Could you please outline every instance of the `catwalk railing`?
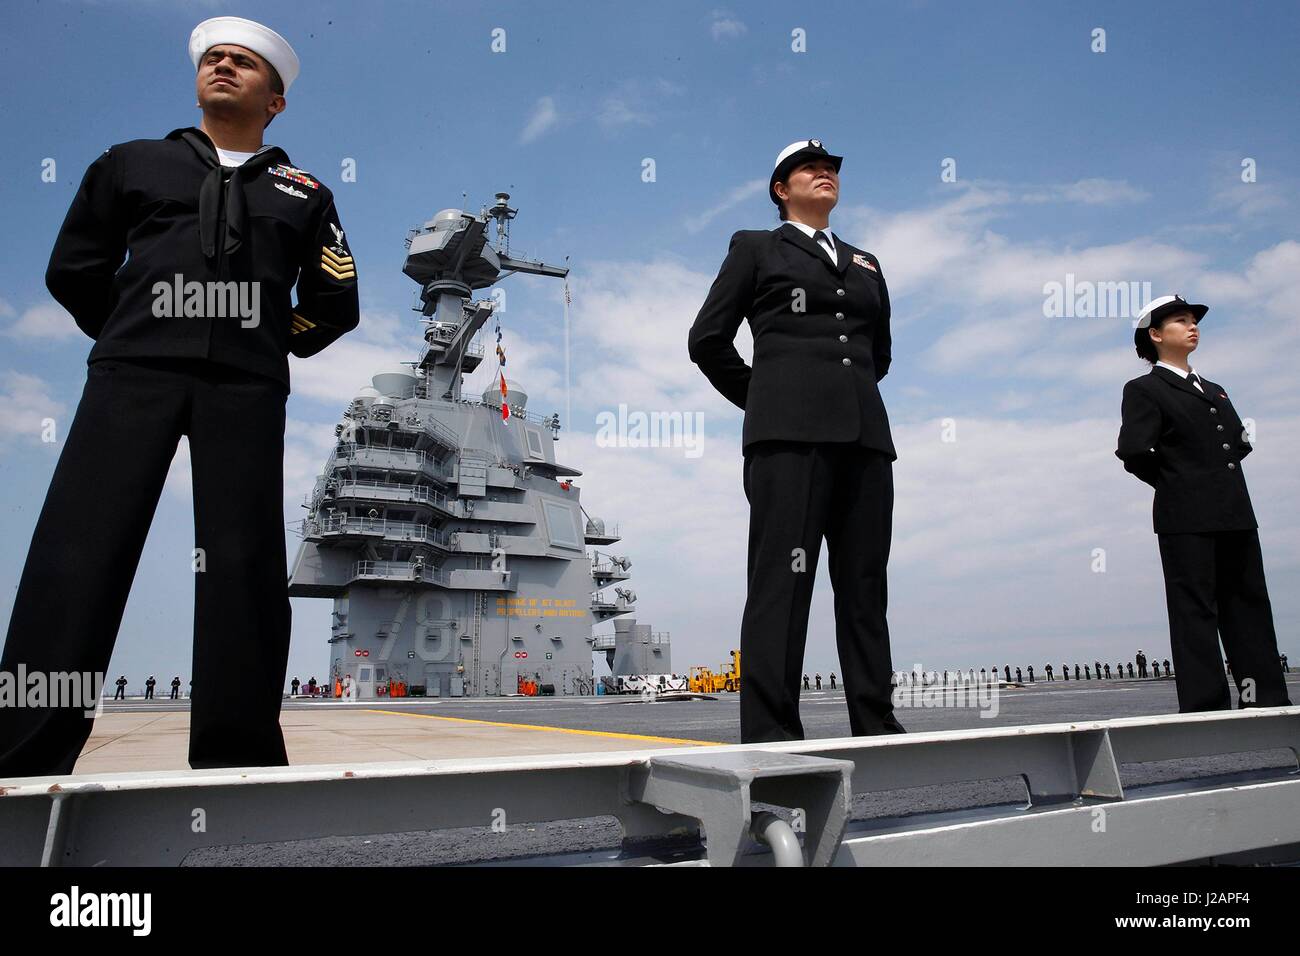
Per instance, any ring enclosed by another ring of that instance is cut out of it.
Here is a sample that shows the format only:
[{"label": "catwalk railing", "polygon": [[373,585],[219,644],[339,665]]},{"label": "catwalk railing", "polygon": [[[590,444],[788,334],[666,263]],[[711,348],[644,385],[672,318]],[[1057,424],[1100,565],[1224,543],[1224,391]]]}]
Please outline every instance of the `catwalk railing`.
[{"label": "catwalk railing", "polygon": [[428,486],[369,480],[334,480],[307,494],[302,505],[312,511],[318,511],[324,504],[327,498],[337,499],[342,498],[389,503],[396,502],[427,505],[448,514],[460,514],[459,504],[454,500]]},{"label": "catwalk railing", "polygon": [[[1126,788],[1122,766],[1139,763],[1283,749],[1294,763],[1300,750],[1300,706],[948,732],[616,752],[271,768],[0,779],[0,865],[178,865],[195,848],[482,826],[503,818],[511,825],[612,815],[623,825],[624,843],[619,849],[508,861],[513,863],[673,865],[1160,865],[1212,859],[1248,860],[1253,854],[1300,859],[1300,774],[1297,767]],[[1023,779],[1027,803],[857,822],[849,820],[853,795],[1007,777]],[[754,802],[790,809],[797,825],[770,811],[755,811]],[[494,856],[490,839],[480,840],[484,862]],[[204,808],[205,828],[193,827],[195,808]]]},{"label": "catwalk railing", "polygon": [[337,445],[324,469],[325,474],[333,474],[336,467],[342,465],[383,470],[419,471],[443,481],[451,481],[454,471],[451,459],[442,460],[422,450],[361,445],[349,442]]},{"label": "catwalk railing", "polygon": [[369,536],[394,541],[417,542],[452,550],[454,546],[449,532],[423,523],[364,517],[341,514],[302,518],[298,529],[299,535],[310,540],[328,537]]},{"label": "catwalk railing", "polygon": [[348,580],[387,579],[447,586],[448,578],[447,570],[419,562],[375,561],[367,561],[354,562]]}]

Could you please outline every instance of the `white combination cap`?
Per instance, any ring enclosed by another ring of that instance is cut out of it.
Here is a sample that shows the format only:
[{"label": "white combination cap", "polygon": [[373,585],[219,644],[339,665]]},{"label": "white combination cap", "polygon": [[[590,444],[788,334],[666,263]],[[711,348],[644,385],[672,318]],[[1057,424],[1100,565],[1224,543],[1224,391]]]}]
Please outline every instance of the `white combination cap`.
[{"label": "white combination cap", "polygon": [[1155,322],[1168,315],[1186,311],[1191,312],[1199,322],[1208,311],[1208,306],[1200,304],[1193,304],[1189,303],[1179,295],[1175,294],[1163,296],[1151,301],[1141,312],[1137,320],[1135,328],[1148,328]]},{"label": "white combination cap", "polygon": [[818,139],[814,139],[795,141],[783,149],[777,156],[769,182],[769,197],[773,203],[779,203],[773,187],[777,181],[783,181],[788,173],[801,163],[817,158],[824,158],[832,162],[837,172],[841,169],[842,157],[830,154]]}]

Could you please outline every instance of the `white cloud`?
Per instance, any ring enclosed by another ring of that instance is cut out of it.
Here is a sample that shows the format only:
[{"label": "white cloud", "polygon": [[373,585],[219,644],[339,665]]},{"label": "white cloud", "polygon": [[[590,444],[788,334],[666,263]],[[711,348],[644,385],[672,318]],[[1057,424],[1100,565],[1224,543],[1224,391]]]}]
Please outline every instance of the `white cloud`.
[{"label": "white cloud", "polygon": [[296,523],[306,516],[306,512],[301,506],[304,499],[311,491],[337,441],[333,428],[338,420],[309,421],[290,417],[286,421],[284,472],[284,502],[286,523]]},{"label": "white cloud", "polygon": [[669,99],[682,96],[686,91],[685,86],[660,77],[652,79],[627,79],[620,82],[607,94],[603,96],[594,112],[598,123],[608,131],[631,125],[649,126],[656,123]]},{"label": "white cloud", "polygon": [[359,388],[371,384],[371,377],[383,369],[403,361],[412,361],[418,356],[423,328],[418,316],[413,312],[404,317],[383,311],[363,310],[358,326],[322,351],[306,359],[289,357],[292,397],[317,400],[339,413],[347,406]]},{"label": "white cloud", "polygon": [[557,123],[558,115],[554,100],[551,96],[542,96],[536,103],[520,135],[520,144],[533,142]]},{"label": "white cloud", "polygon": [[611,95],[602,100],[597,116],[598,122],[603,126],[609,128],[630,125],[650,125],[652,121],[650,114],[646,111],[634,109],[624,96],[618,95]]},{"label": "white cloud", "polygon": [[0,372],[0,405],[5,411],[0,420],[0,454],[8,454],[15,446],[41,444],[47,420],[52,420],[54,427],[54,437],[61,443],[71,425],[72,417],[67,403],[53,396],[50,384],[37,375],[10,369]]},{"label": "white cloud", "polygon": [[[78,338],[83,335],[70,314],[54,301],[47,301],[27,308],[20,317],[4,328],[4,334],[22,339],[63,341]],[[16,313],[8,303],[0,303],[0,317],[11,317]]]},{"label": "white cloud", "polygon": [[1271,318],[1295,318],[1300,312],[1300,242],[1293,240],[1285,240],[1254,255],[1243,272],[1208,271],[1199,277],[1197,284],[1203,291],[1204,298],[1217,304],[1243,310],[1256,310]]},{"label": "white cloud", "polygon": [[1024,202],[1073,202],[1091,205],[1104,205],[1140,202],[1150,198],[1150,194],[1123,181],[1100,178],[1087,178],[1071,183],[1028,188],[1021,197]]},{"label": "white cloud", "polygon": [[757,195],[766,195],[768,183],[766,179],[758,178],[744,183],[732,189],[715,205],[707,209],[697,216],[687,218],[684,224],[686,231],[693,234],[699,232],[720,215],[726,212]]},{"label": "white cloud", "polygon": [[[934,371],[946,374],[981,367],[1040,377],[1057,373],[1061,364],[1050,353],[1067,343],[1074,348],[1063,371],[1087,383],[1103,381],[1103,375],[1122,369],[1128,335],[1129,315],[1065,320],[1044,318],[1045,286],[1049,283],[1083,282],[1131,283],[1141,299],[1147,282],[1153,295],[1206,283],[1208,256],[1187,247],[1143,237],[1077,248],[1044,240],[1013,240],[993,228],[999,219],[1014,223],[1017,204],[1024,201],[1024,193],[1011,187],[953,186],[954,194],[923,208],[884,213],[863,206],[842,211],[843,230],[849,240],[878,254],[891,291],[896,327],[938,315],[944,322],[922,361]],[[1128,187],[1111,183],[1100,189],[1094,180],[1050,188],[1035,197],[1035,203],[1050,195],[1067,202],[1087,193],[1119,195]],[[1284,275],[1289,259],[1276,266],[1262,261],[1257,268]],[[1237,277],[1243,288],[1259,287],[1257,278],[1248,274]],[[1107,350],[1103,359],[1079,352],[1100,347]]]},{"label": "white cloud", "polygon": [[747,27],[745,23],[736,18],[734,14],[726,10],[719,9],[711,11],[712,21],[710,25],[711,36],[716,41],[738,37],[747,33]]},{"label": "white cloud", "polygon": [[[647,262],[595,262],[570,281],[575,296],[572,311],[574,349],[585,356],[581,381],[575,387],[588,407],[614,408],[620,401],[644,410],[695,410],[730,415],[735,407],[719,396],[690,360],[687,351],[687,333],[714,277],[666,256]],[[735,345],[748,362],[752,354],[752,341],[747,324],[742,323]]]},{"label": "white cloud", "polygon": [[1211,202],[1215,207],[1229,209],[1242,220],[1247,220],[1283,210],[1289,206],[1288,190],[1281,184],[1273,182],[1260,182],[1244,183],[1236,176],[1224,184],[1215,189],[1211,197]]},{"label": "white cloud", "polygon": [[893,299],[922,290],[931,302],[949,298],[964,303],[997,303],[1042,309],[1044,283],[1065,281],[1067,273],[1086,281],[1141,281],[1198,270],[1206,257],[1170,244],[1141,239],[1077,249],[1051,246],[1046,240],[1016,242],[992,230],[993,221],[1014,216],[1017,199],[1012,190],[953,185],[954,195],[925,208],[889,213],[859,206],[837,212],[847,238],[878,253]]}]

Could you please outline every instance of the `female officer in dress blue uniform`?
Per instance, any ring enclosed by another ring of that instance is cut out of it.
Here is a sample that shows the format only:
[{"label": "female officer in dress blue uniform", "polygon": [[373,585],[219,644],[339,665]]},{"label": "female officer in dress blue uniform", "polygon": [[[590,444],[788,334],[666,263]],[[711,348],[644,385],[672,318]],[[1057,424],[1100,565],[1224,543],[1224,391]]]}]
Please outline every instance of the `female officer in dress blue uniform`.
[{"label": "female officer in dress blue uniform", "polygon": [[1199,323],[1209,309],[1171,294],[1152,301],[1139,317],[1134,340],[1137,354],[1153,366],[1148,374],[1127,382],[1123,392],[1121,429],[1116,452],[1127,470],[1154,487],[1153,518],[1164,574],[1171,643],[1180,713],[1231,708],[1231,698],[1219,652],[1220,636],[1238,689],[1240,707],[1290,705],[1281,668],[1263,568],[1256,521],[1240,462],[1254,449],[1224,388],[1200,376],[1187,360],[1200,341]]},{"label": "female officer in dress blue uniform", "polygon": [[[826,537],[835,596],[836,635],[852,734],[903,732],[892,711],[892,667],[886,618],[886,570],[892,527],[894,449],[888,419],[877,385],[890,364],[889,297],[878,259],[830,232],[828,218],[837,201],[842,157],[831,155],[817,139],[793,142],[776,157],[768,194],[780,211],[783,225],[773,230],[741,230],[732,235],[729,252],[689,333],[689,355],[719,392],[743,410],[744,489],[751,506],[748,551],[748,593],[742,623],[741,740],[746,743],[804,738],[798,706],[809,610],[822,537]],[[754,340],[753,368],[745,364],[732,344],[741,320],[748,317]]]}]

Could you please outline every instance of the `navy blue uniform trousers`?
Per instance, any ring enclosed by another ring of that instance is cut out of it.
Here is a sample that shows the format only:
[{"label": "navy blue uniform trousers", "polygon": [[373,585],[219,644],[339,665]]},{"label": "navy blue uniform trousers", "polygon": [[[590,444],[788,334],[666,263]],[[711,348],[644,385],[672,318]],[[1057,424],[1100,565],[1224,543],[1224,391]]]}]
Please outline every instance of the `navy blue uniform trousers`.
[{"label": "navy blue uniform trousers", "polygon": [[[181,435],[188,436],[192,469],[196,560],[189,761],[192,768],[288,764],[279,719],[290,632],[283,508],[283,449],[287,387],[272,378],[199,359],[103,359],[92,364],[33,535],[15,601],[0,668],[13,675],[21,662],[28,672],[107,672],[127,598],[166,477]],[[81,707],[0,708],[0,777],[71,773],[94,724]]]},{"label": "navy blue uniform trousers", "polygon": [[1180,713],[1230,709],[1232,701],[1220,652],[1220,638],[1238,690],[1240,706],[1290,706],[1280,662],[1257,529],[1206,533],[1158,534],[1165,584],[1172,654]]},{"label": "navy blue uniform trousers", "polygon": [[835,610],[837,648],[853,736],[903,732],[892,707],[892,666],[886,617],[887,591],[886,568],[891,541],[893,498],[892,461],[881,452],[849,442],[812,443],[766,440],[753,443],[744,456],[744,488],[751,507],[748,546],[748,589],[741,629],[742,683],[740,706],[742,743],[804,739],[798,707],[810,605],[823,535],[827,543]]}]

